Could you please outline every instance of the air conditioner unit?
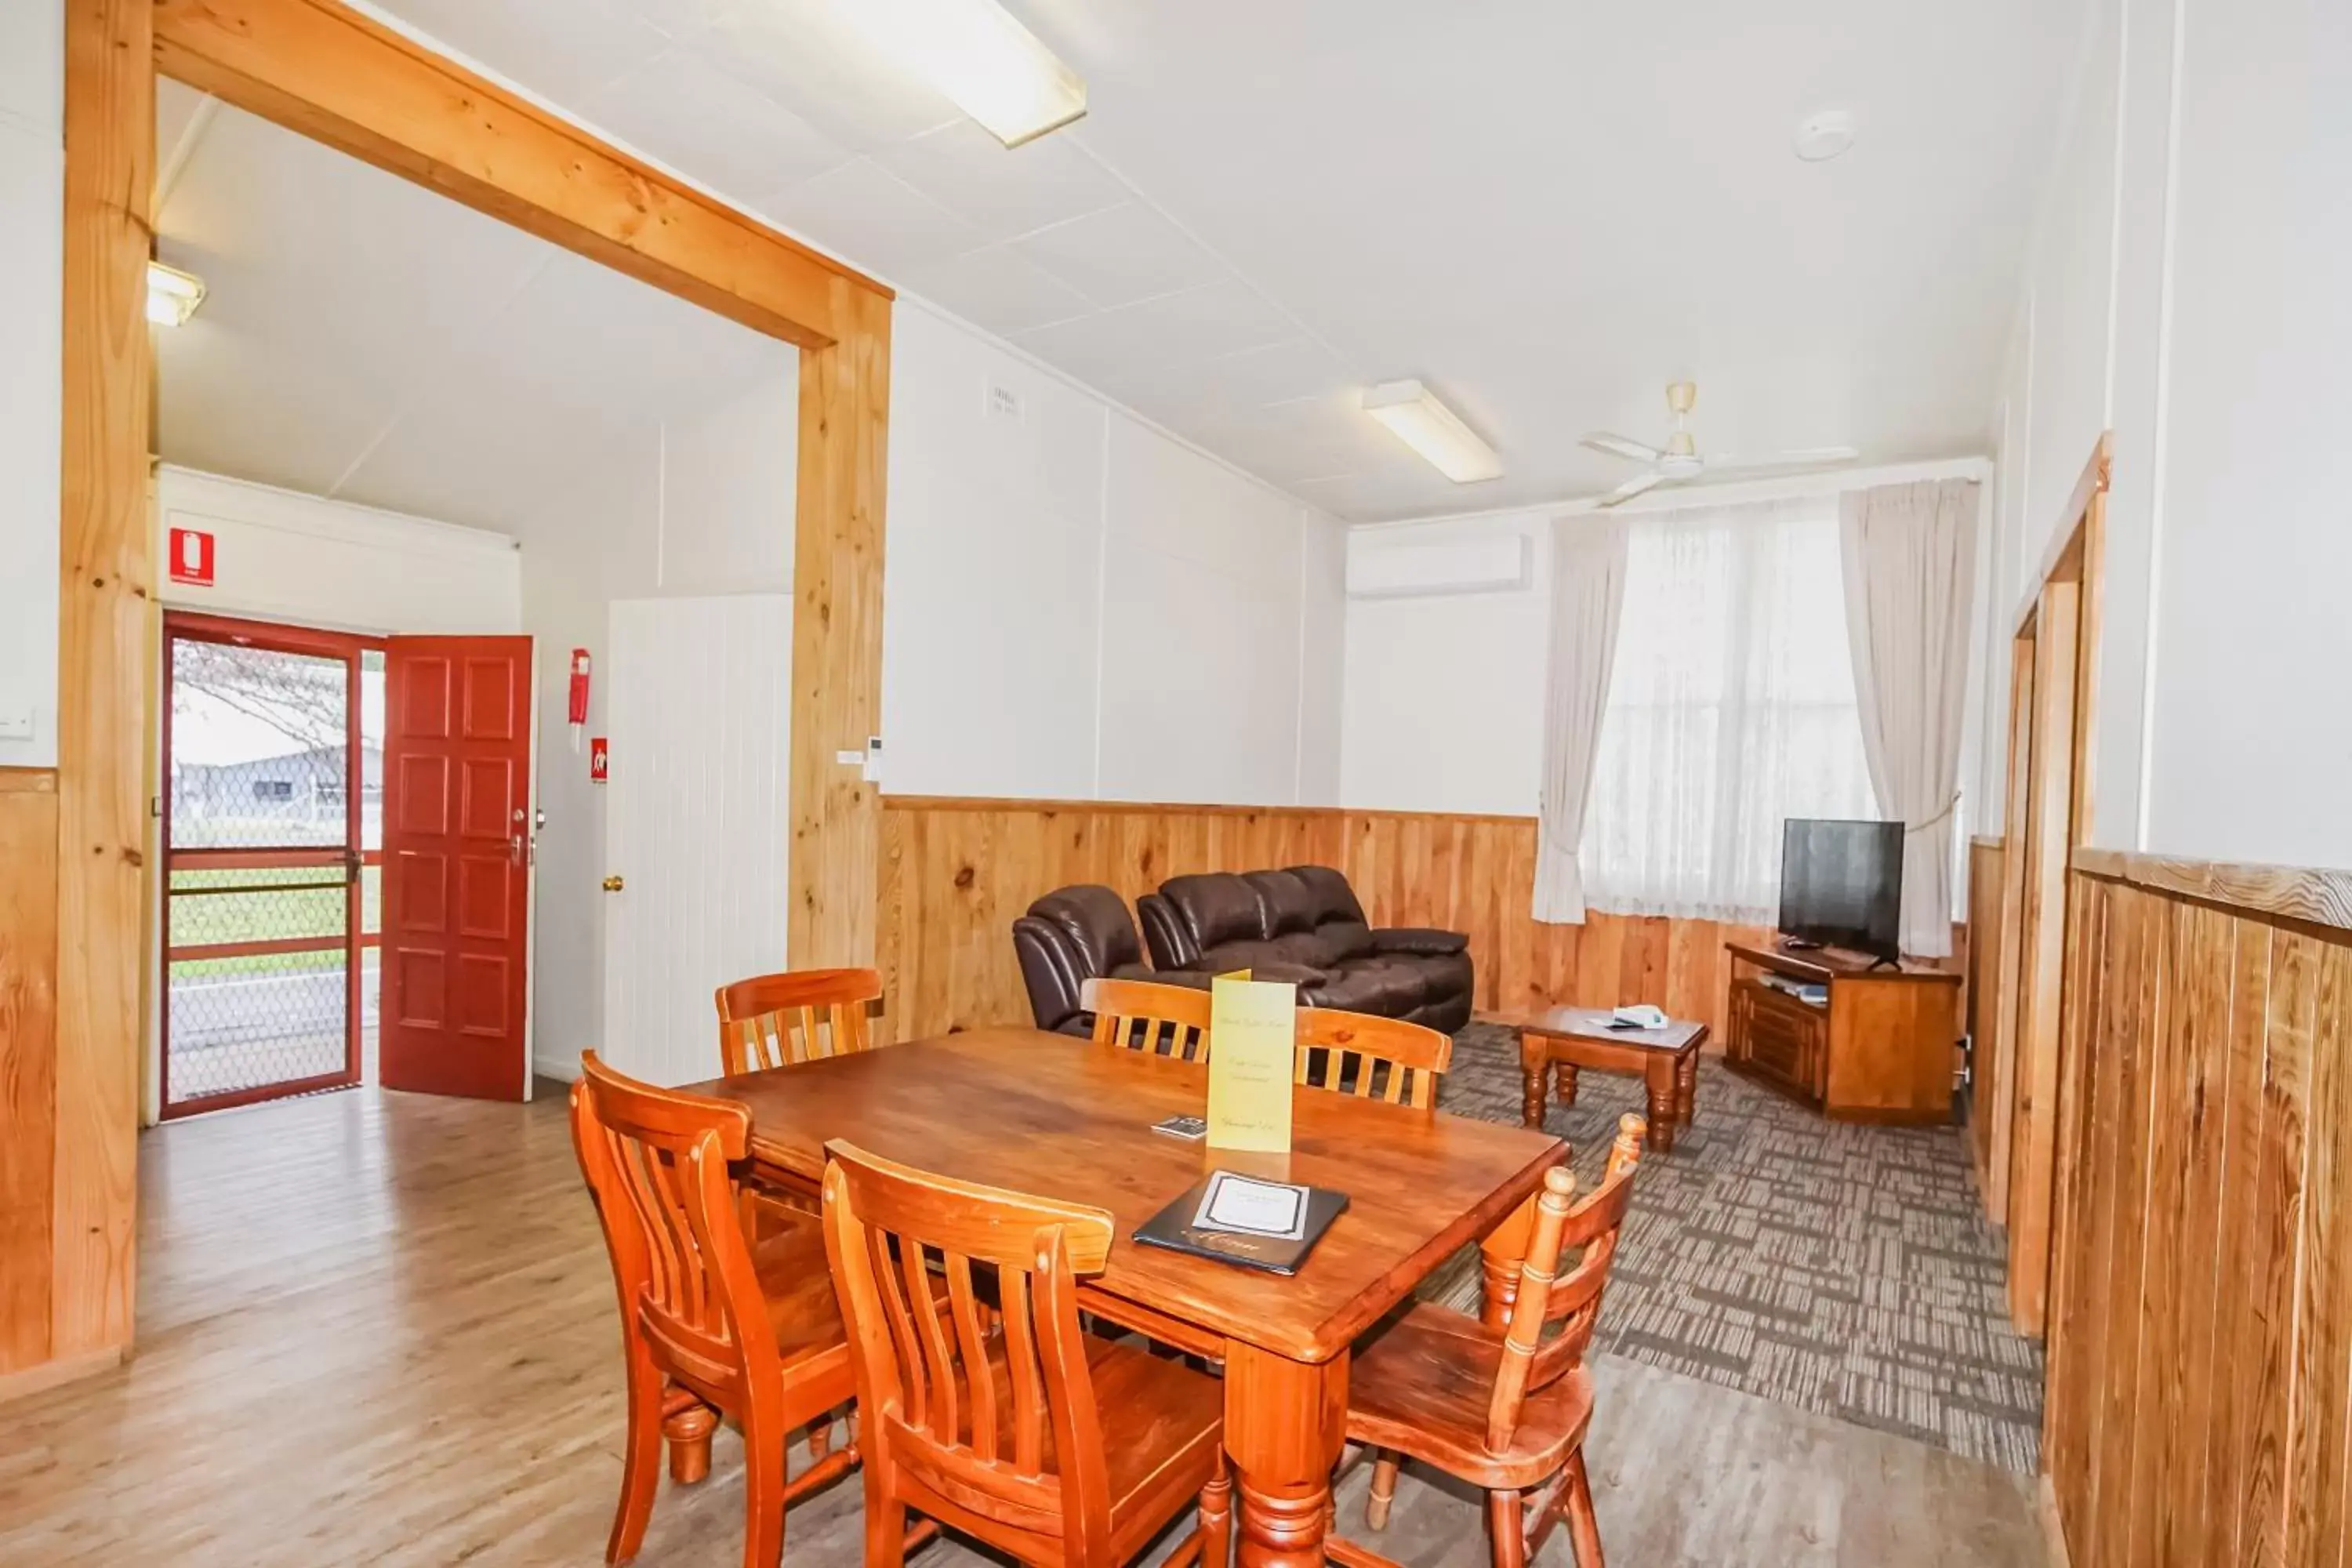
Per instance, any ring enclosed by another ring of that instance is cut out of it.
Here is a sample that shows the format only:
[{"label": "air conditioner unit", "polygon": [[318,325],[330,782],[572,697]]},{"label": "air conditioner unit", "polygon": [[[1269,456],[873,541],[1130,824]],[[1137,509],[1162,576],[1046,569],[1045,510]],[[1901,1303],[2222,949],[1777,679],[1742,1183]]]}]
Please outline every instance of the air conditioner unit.
[{"label": "air conditioner unit", "polygon": [[1504,534],[1474,540],[1415,544],[1358,544],[1349,550],[1346,589],[1349,598],[1369,599],[1515,591],[1527,587],[1529,581],[1529,540],[1523,534]]}]

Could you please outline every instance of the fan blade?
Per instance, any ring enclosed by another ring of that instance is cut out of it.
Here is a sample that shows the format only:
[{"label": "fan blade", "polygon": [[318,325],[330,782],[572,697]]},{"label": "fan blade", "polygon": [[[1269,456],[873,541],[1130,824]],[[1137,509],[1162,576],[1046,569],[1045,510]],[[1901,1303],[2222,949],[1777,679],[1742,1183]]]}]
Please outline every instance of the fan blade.
[{"label": "fan blade", "polygon": [[1710,478],[1739,471],[1763,471],[1799,467],[1823,467],[1853,462],[1861,455],[1853,447],[1831,447],[1787,451],[1759,458],[1744,459],[1735,458],[1709,458],[1706,466]]},{"label": "fan blade", "polygon": [[1597,504],[1602,507],[1612,507],[1638,496],[1664,482],[1665,478],[1663,474],[1654,471],[1628,481],[1600,499]]},{"label": "fan blade", "polygon": [[1581,437],[1581,444],[1589,448],[1637,462],[1654,463],[1663,456],[1658,450],[1631,439],[1605,432],[1591,432]]}]

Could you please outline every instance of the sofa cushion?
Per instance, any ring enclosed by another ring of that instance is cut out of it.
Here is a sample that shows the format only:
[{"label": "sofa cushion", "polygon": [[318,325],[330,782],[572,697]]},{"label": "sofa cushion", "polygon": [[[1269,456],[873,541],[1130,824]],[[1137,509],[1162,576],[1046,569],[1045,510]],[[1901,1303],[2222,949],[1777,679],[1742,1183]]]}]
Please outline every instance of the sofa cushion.
[{"label": "sofa cushion", "polygon": [[1139,963],[1142,955],[1134,922],[1124,901],[1109,888],[1097,885],[1078,885],[1059,889],[1038,900],[1029,907],[1028,913],[1059,928],[1076,948],[1088,974],[1109,974],[1122,965]]},{"label": "sofa cushion", "polygon": [[1334,921],[1343,921],[1360,925],[1368,924],[1366,915],[1344,874],[1332,868],[1318,866],[1300,866],[1288,868],[1287,874],[1299,879],[1315,901],[1315,918],[1318,924]]},{"label": "sofa cushion", "polygon": [[1332,960],[1340,962],[1371,953],[1375,948],[1374,933],[1366,924],[1355,920],[1328,920],[1317,926],[1314,933],[1328,952]]},{"label": "sofa cushion", "polygon": [[1188,968],[1216,974],[1248,969],[1258,978],[1293,980],[1304,984],[1309,976],[1318,979],[1326,973],[1320,965],[1304,963],[1276,942],[1260,940],[1245,940],[1223,943],[1204,951]]},{"label": "sofa cushion", "polygon": [[1244,874],[1244,879],[1258,896],[1265,935],[1277,938],[1287,934],[1310,932],[1318,921],[1320,901],[1301,878],[1288,871],[1256,871]]},{"label": "sofa cushion", "polygon": [[1435,956],[1444,956],[1462,952],[1466,947],[1466,935],[1461,932],[1430,928],[1381,928],[1371,933],[1374,951],[1382,953]]},{"label": "sofa cushion", "polygon": [[1350,962],[1331,972],[1330,978],[1316,988],[1309,999],[1313,1005],[1402,1018],[1420,1005],[1426,993],[1425,982],[1406,964],[1371,960]]},{"label": "sofa cushion", "polygon": [[1238,874],[1219,873],[1179,876],[1163,882],[1159,892],[1190,931],[1203,952],[1234,941],[1261,941],[1268,934],[1264,927],[1262,908],[1256,890]]},{"label": "sofa cushion", "polygon": [[1320,968],[1330,968],[1343,956],[1317,931],[1297,931],[1273,938],[1273,945],[1290,961]]}]

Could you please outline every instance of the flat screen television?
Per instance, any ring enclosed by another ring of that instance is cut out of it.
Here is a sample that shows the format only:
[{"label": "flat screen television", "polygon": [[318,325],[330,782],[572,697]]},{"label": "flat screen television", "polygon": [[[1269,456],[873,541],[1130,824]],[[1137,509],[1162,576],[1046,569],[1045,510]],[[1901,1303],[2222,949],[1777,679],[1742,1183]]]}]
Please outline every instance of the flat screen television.
[{"label": "flat screen television", "polygon": [[1779,930],[1796,945],[1832,946],[1853,950],[1890,962],[1898,962],[1904,828],[1899,821],[1787,819],[1784,826]]}]

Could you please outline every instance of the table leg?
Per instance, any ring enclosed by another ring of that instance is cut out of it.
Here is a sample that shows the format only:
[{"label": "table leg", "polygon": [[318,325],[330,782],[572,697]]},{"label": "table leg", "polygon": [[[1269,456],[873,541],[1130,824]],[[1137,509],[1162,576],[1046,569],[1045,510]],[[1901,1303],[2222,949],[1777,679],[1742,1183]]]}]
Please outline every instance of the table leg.
[{"label": "table leg", "polygon": [[1545,1078],[1549,1066],[1549,1054],[1541,1042],[1523,1034],[1520,1043],[1520,1049],[1523,1080],[1523,1125],[1531,1128],[1541,1128],[1545,1109]]},{"label": "table leg", "polygon": [[1647,1068],[1645,1077],[1649,1140],[1652,1147],[1660,1153],[1670,1152],[1674,1143],[1676,1127],[1678,1097],[1676,1066],[1671,1058],[1660,1057],[1654,1059]]},{"label": "table leg", "polygon": [[1685,1053],[1679,1062],[1677,1071],[1677,1122],[1685,1129],[1691,1124],[1695,1112],[1696,1087],[1699,1052],[1695,1048]]},{"label": "table leg", "polygon": [[1576,1065],[1563,1061],[1555,1065],[1558,1086],[1558,1099],[1562,1107],[1572,1106],[1576,1103],[1580,1081],[1580,1069]]},{"label": "table leg", "polygon": [[1330,1477],[1344,1440],[1349,1356],[1345,1351],[1328,1363],[1302,1364],[1235,1340],[1228,1342],[1225,1367],[1225,1443],[1236,1473],[1238,1526],[1234,1534],[1240,1568],[1321,1568],[1331,1504]]}]

